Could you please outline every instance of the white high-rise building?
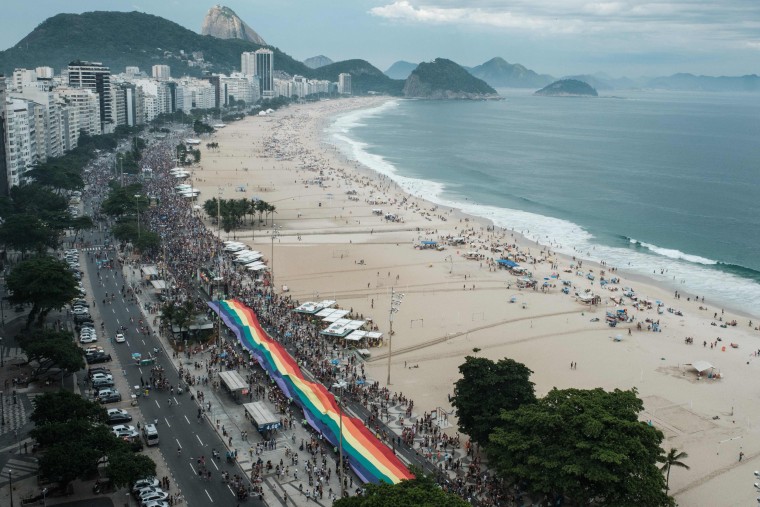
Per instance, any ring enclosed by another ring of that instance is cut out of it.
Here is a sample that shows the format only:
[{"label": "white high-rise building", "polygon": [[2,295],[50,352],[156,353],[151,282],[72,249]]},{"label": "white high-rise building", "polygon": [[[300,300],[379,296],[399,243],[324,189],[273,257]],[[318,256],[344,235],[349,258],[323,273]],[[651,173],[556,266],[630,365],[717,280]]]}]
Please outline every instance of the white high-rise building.
[{"label": "white high-rise building", "polygon": [[229,76],[220,76],[221,95],[222,103],[226,106],[230,104],[230,98],[234,98],[235,101],[244,101],[246,105],[251,106],[259,99],[257,87],[254,86],[254,80],[240,73],[236,73]]},{"label": "white high-rise building", "polygon": [[352,93],[351,74],[347,73],[339,73],[338,90],[338,94],[351,95]]},{"label": "white high-rise building", "polygon": [[152,76],[154,79],[165,80],[171,78],[170,66],[166,65],[152,65]]},{"label": "white high-rise building", "polygon": [[263,98],[269,98],[274,97],[273,57],[273,52],[270,50],[261,48],[255,52],[254,67],[254,75],[258,78],[260,91]]},{"label": "white high-rise building", "polygon": [[45,158],[50,158],[62,156],[65,150],[63,141],[62,120],[61,115],[60,100],[57,93],[27,86],[20,91],[11,93],[11,97],[34,102],[40,105],[42,116],[42,128],[38,130],[38,153],[41,161]]},{"label": "white high-rise building", "polygon": [[54,69],[51,67],[44,66],[35,68],[35,72],[38,79],[52,79],[54,76]]},{"label": "white high-rise building", "polygon": [[7,167],[6,168],[6,188],[9,189],[22,183],[26,172],[32,168],[38,161],[37,150],[37,139],[35,119],[35,106],[33,102],[17,99],[8,98],[4,104],[6,121],[6,137],[5,146]]},{"label": "white high-rise building", "polygon": [[83,130],[89,135],[98,135],[102,133],[101,128],[100,101],[97,93],[95,93],[88,89],[65,87],[60,87],[55,90],[59,95],[65,99],[70,109],[76,111],[76,122],[78,131]]},{"label": "white high-rise building", "polygon": [[191,78],[186,78],[179,81],[176,88],[175,107],[176,110],[181,110],[187,113],[194,109],[207,109],[214,108],[216,104],[216,88],[210,82]]},{"label": "white high-rise building", "polygon": [[69,64],[68,69],[68,83],[70,87],[86,89],[90,90],[97,94],[100,104],[100,114],[101,130],[104,134],[112,132],[115,125],[115,119],[112,114],[111,81],[110,69],[97,62],[76,61]]},{"label": "white high-rise building", "polygon": [[251,77],[255,76],[256,54],[255,52],[243,52],[241,55],[241,73],[246,76]]},{"label": "white high-rise building", "polygon": [[23,87],[34,84],[37,79],[37,75],[35,70],[20,68],[14,70],[12,77],[12,85],[11,87],[12,91],[20,91]]}]

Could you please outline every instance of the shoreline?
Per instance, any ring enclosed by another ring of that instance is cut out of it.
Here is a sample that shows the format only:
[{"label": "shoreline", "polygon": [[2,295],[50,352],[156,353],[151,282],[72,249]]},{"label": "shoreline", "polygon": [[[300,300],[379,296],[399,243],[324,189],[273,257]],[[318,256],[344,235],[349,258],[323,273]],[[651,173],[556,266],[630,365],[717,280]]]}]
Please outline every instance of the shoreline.
[{"label": "shoreline", "polygon": [[[387,337],[390,288],[407,295],[395,318],[390,388],[411,398],[421,412],[439,408],[451,414],[447,398],[465,355],[477,354],[495,360],[508,356],[530,367],[539,397],[553,387],[637,389],[645,408],[641,420],[650,420],[666,434],[663,444],[688,451],[692,470],[671,477],[671,489],[683,505],[726,504],[725,480],[736,504],[746,502],[752,492],[740,489],[753,458],[760,457],[760,445],[750,438],[726,442],[722,456],[715,457],[715,443],[738,435],[750,437],[752,422],[760,423],[760,410],[753,387],[741,379],[760,369],[751,352],[760,347],[760,335],[743,323],[735,327],[710,326],[711,316],[700,305],[719,315],[722,310],[710,304],[674,298],[673,292],[621,271],[607,274],[623,279],[610,293],[569,268],[573,258],[554,253],[511,230],[493,229],[482,219],[408,195],[393,180],[347,158],[335,145],[326,145],[323,130],[333,116],[393,99],[378,97],[292,106],[264,118],[256,117],[233,123],[212,136],[221,148],[211,153],[202,144],[202,166],[194,170],[202,201],[217,196],[221,184],[223,199],[257,196],[277,206],[277,213],[252,233],[249,227],[228,235],[264,253],[280,290],[287,285],[293,298],[300,301],[329,299],[371,320]],[[495,268],[489,260],[500,256],[490,249],[507,245],[513,253],[521,252],[538,281],[556,271],[546,291],[515,288],[517,277]],[[625,301],[622,307],[611,301],[627,285],[634,285],[641,294],[684,312],[681,316]],[[368,377],[386,384],[387,346],[371,349],[372,356],[365,364]],[[592,289],[603,298],[600,306],[586,306],[559,291],[563,280],[570,280],[574,292]],[[449,246],[443,251],[414,249],[412,244],[423,239],[439,240],[445,236],[466,236],[468,245]],[[724,378],[700,381],[687,364],[703,358],[714,362]],[[605,312],[626,309],[636,320],[610,328],[604,324]],[[398,214],[402,222],[389,222],[371,212],[374,207]],[[734,449],[741,444],[747,457],[736,474]],[[600,276],[599,264],[584,261],[581,270]],[[468,250],[479,251],[483,261],[467,260],[461,255]],[[660,322],[661,332],[646,331],[646,319]],[[272,222],[283,226],[275,243],[271,237]],[[741,319],[737,313],[729,312],[722,319]],[[720,349],[735,341],[740,349]],[[572,361],[580,365],[570,373],[567,364]],[[693,337],[695,345],[684,344],[684,337]]]},{"label": "shoreline", "polygon": [[[341,153],[346,163],[355,165],[355,169],[372,175],[388,176],[350,157],[334,138],[334,134],[328,131],[338,118],[347,114],[362,110],[375,110],[381,108],[390,102],[415,99],[405,99],[393,97],[378,105],[374,104],[370,106],[361,107],[323,118],[317,122],[318,128],[322,133],[322,139],[321,143],[336,149]],[[659,279],[654,276],[622,267],[617,267],[617,272],[629,279],[645,286],[652,286],[666,292],[681,292],[680,284],[674,280]],[[418,196],[413,197],[424,200],[445,209],[451,210],[459,216],[468,218],[491,227],[501,227],[495,224],[494,220],[485,216],[467,212],[453,205],[436,200]],[[760,321],[760,315],[755,315],[744,309],[734,306],[734,303],[726,301],[715,301],[721,308],[737,316],[752,320]],[[520,238],[522,243],[538,247],[551,247],[535,240],[514,229],[505,229]],[[602,268],[600,261],[581,255],[573,256],[565,252],[556,252],[556,255],[561,256],[570,261],[575,257],[586,262],[592,263],[598,268]],[[394,180],[395,184],[401,192],[409,193],[400,183]],[[678,259],[664,258],[663,262],[670,262]],[[558,217],[546,217],[555,220],[566,220]],[[656,260],[657,255],[644,254]],[[523,213],[533,213],[520,210],[514,210]],[[438,182],[429,182],[434,185]],[[608,245],[599,245],[614,248]],[[708,301],[708,305],[714,302]]]}]

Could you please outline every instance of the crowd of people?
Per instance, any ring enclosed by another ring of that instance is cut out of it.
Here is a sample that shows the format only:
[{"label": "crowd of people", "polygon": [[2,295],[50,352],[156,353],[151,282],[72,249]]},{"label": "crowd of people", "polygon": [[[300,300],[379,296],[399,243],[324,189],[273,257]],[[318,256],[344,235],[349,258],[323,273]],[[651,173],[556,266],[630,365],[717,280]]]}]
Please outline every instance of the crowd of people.
[{"label": "crowd of people", "polygon": [[[211,319],[217,318],[207,305],[208,295],[199,289],[203,284],[199,277],[201,269],[224,278],[216,287],[224,287],[225,297],[238,299],[255,311],[262,326],[288,349],[301,368],[310,371],[317,380],[329,388],[340,381],[345,387],[342,396],[347,402],[364,409],[366,425],[393,449],[404,447],[429,460],[441,486],[479,505],[508,505],[515,493],[487,472],[468,440],[463,446],[458,434],[453,437],[442,431],[430,414],[419,415],[414,412],[414,402],[367,377],[360,357],[348,348],[321,335],[319,327],[307,316],[292,311],[299,303],[286,294],[279,294],[272,289],[267,272],[255,279],[247,272],[236,269],[230,256],[224,255],[220,238],[204,223],[200,208],[192,200],[175,193],[176,180],[168,171],[175,166],[175,147],[181,140],[181,133],[172,133],[164,139],[152,142],[144,154],[142,163],[152,169],[152,178],[143,180],[143,191],[151,198],[152,206],[140,211],[142,223],[161,237],[160,251],[133,256],[131,267],[137,269],[144,261],[152,263],[158,258],[162,276],[169,287],[163,304],[182,304],[189,301],[197,313]],[[237,369],[249,381],[249,398],[266,399],[276,407],[287,427],[303,416],[242,348],[239,343],[225,340],[215,345],[198,345],[181,352],[189,358],[210,355],[206,360],[195,360],[194,365],[202,374],[184,369],[180,375],[188,384],[218,387],[218,372]],[[299,449],[309,454],[303,472],[309,486],[300,492],[314,499],[335,498],[341,488],[332,489],[331,482],[333,474],[324,457],[325,452],[335,451],[318,433],[312,431],[312,439]],[[241,476],[229,479],[240,497],[249,494],[260,494],[264,475],[273,473],[277,478],[291,473],[298,478],[298,458],[295,452],[290,465],[266,463],[259,457],[251,470],[251,488],[244,487]],[[106,196],[112,161],[104,157],[92,164],[85,177],[95,210]],[[103,229],[104,241],[111,223],[108,217],[95,212],[93,217]],[[349,491],[353,486],[353,476],[344,472],[342,490]],[[159,317],[161,307],[156,303],[145,304],[145,310]],[[149,385],[161,380],[160,372],[150,377]],[[204,411],[204,403],[200,400],[199,419]],[[341,474],[339,465],[334,471],[339,482]],[[276,142],[271,144],[267,149],[277,150]]]}]

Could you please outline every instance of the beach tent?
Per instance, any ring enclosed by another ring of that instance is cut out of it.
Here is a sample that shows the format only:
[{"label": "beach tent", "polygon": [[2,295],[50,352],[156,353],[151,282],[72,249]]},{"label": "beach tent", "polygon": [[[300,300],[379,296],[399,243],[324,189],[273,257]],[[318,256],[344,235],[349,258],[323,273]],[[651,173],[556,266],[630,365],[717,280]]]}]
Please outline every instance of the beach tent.
[{"label": "beach tent", "polygon": [[298,307],[293,310],[294,312],[310,314],[315,314],[324,309],[331,307],[337,303],[333,300],[324,300],[320,302],[306,302],[302,304]]},{"label": "beach tent", "polygon": [[507,259],[500,259],[496,262],[501,266],[503,266],[507,268],[515,268],[520,266],[515,262]]},{"label": "beach tent", "polygon": [[714,366],[710,363],[706,361],[702,360],[697,360],[699,361],[695,361],[691,364],[697,372],[701,374],[702,373],[706,371],[714,369]]}]

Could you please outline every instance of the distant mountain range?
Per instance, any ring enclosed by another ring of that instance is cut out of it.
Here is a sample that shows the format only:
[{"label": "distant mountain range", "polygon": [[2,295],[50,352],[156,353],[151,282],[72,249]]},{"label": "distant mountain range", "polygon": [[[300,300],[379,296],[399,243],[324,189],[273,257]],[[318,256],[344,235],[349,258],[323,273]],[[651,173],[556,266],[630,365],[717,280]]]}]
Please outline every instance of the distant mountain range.
[{"label": "distant mountain range", "polygon": [[412,72],[417,68],[418,64],[405,61],[397,61],[388,68],[385,72],[387,76],[393,79],[399,79],[403,80],[407,79]]},{"label": "distant mountain range", "polygon": [[[0,52],[0,72],[9,75],[16,68],[33,68],[39,66],[49,66],[59,71],[75,60],[98,61],[110,67],[113,73],[123,72],[126,66],[137,66],[149,73],[152,65],[165,64],[171,66],[172,76],[200,76],[206,73],[228,73],[240,69],[240,53],[265,47],[248,39],[264,41],[233,12],[225,7],[214,6],[204,20],[204,32],[217,35],[201,35],[163,18],[143,13],[100,11],[77,14],[59,14],[44,21],[13,47]],[[399,60],[384,73],[365,60],[355,59],[335,63],[323,56],[307,59],[308,65],[298,61],[276,47],[268,46],[274,53],[274,69],[288,74],[337,81],[339,72],[351,73],[353,93],[361,94],[371,91],[402,96],[405,81],[419,65]],[[570,76],[588,83],[596,89],[605,91],[628,88],[652,88],[674,90],[760,92],[760,77],[753,75],[734,77],[717,77],[677,74],[666,77],[631,79],[625,78],[616,79],[602,74]],[[482,80],[493,88],[539,88],[556,80],[553,76],[538,73],[519,64],[512,64],[497,57],[473,68],[465,68],[471,75]],[[447,67],[459,75],[458,67]]]},{"label": "distant mountain range", "polygon": [[334,63],[331,59],[323,55],[320,55],[305,59],[303,63],[310,68],[315,69]]}]

